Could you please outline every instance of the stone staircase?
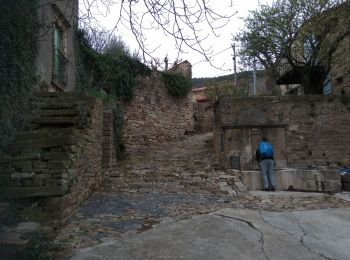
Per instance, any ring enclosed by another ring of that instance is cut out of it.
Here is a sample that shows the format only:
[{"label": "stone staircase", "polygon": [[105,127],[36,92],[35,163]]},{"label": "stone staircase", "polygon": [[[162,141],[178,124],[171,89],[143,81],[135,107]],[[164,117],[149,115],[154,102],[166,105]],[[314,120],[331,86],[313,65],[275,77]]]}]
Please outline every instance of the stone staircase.
[{"label": "stone staircase", "polygon": [[[102,179],[101,169],[90,167],[91,175],[82,174],[81,160],[85,165],[88,160],[83,158],[90,148],[96,154],[89,156],[96,159],[96,165],[100,164],[101,158],[98,154],[102,149],[94,149],[92,128],[98,128],[91,125],[93,120],[99,115],[92,115],[92,110],[96,105],[96,99],[83,95],[78,96],[74,93],[58,93],[38,92],[33,100],[35,108],[28,117],[27,127],[29,131],[17,135],[14,141],[10,146],[8,155],[0,160],[0,169],[2,175],[5,193],[7,197],[17,198],[62,196],[73,191],[73,187],[78,180],[80,187],[90,187],[91,178],[92,174],[98,175],[98,179]],[[62,209],[71,211],[75,209],[68,204]],[[93,124],[103,123],[99,119]],[[84,199],[89,195],[84,193]],[[102,110],[102,103],[98,109]]]},{"label": "stone staircase", "polygon": [[207,194],[231,196],[236,196],[244,194],[246,190],[242,182],[238,171],[226,170],[225,171],[218,169],[212,154],[211,144],[212,134],[208,133],[186,137],[183,141],[167,143],[161,146],[146,149],[121,161],[117,162],[106,175],[107,175],[103,184],[105,192],[109,193],[167,193],[190,194]]}]

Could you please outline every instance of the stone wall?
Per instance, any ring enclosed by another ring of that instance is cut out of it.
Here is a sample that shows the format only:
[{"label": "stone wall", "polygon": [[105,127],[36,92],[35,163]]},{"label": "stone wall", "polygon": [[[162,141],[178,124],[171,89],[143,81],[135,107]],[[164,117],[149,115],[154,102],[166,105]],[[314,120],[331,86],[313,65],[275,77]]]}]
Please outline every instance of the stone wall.
[{"label": "stone wall", "polygon": [[338,95],[344,93],[348,95],[350,94],[350,36],[347,36],[339,45],[336,51],[332,57],[332,66],[331,71],[333,91],[333,94]]},{"label": "stone wall", "polygon": [[102,153],[102,130],[103,106],[101,102],[89,97],[76,96],[71,93],[40,93],[38,99],[39,109],[34,117],[30,120],[32,131],[17,136],[15,141],[10,148],[10,154],[0,162],[2,182],[5,186],[4,193],[6,197],[15,198],[27,198],[36,197],[38,201],[42,201],[48,211],[61,218],[69,216],[77,207],[80,203],[86,199],[102,180],[102,169],[101,165]]},{"label": "stone wall", "polygon": [[214,131],[213,130],[214,111],[213,113],[214,102],[212,101],[206,101],[204,102],[193,102],[194,123],[194,128],[197,133],[202,133]]},{"label": "stone wall", "polygon": [[123,104],[124,123],[123,128],[123,138],[126,151],[128,153],[141,149],[146,146],[153,146],[171,140],[178,140],[184,137],[186,131],[193,131],[193,110],[190,95],[184,98],[176,98],[171,96],[167,91],[160,78],[159,74],[153,74],[152,76],[141,79],[139,84],[136,89],[132,100],[128,103]]},{"label": "stone wall", "polygon": [[[350,96],[343,96],[305,96],[293,97],[289,96],[275,97],[233,98],[221,98],[215,110],[214,141],[214,147],[217,158],[222,166],[229,168],[230,155],[234,155],[242,158],[253,155],[256,148],[254,144],[254,132],[261,129],[261,133],[271,137],[275,146],[279,146],[275,160],[284,162],[281,167],[306,166],[314,164],[327,166],[350,165],[350,121]],[[231,153],[241,147],[237,154]]]}]

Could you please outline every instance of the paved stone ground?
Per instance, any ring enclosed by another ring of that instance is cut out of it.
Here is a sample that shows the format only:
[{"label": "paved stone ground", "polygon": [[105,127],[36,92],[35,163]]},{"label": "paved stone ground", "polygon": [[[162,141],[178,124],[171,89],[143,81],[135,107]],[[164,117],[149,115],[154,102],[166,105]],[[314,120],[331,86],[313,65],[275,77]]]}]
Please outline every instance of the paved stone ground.
[{"label": "paved stone ground", "polygon": [[[118,182],[120,177],[114,179],[113,175],[104,182],[102,187],[90,197],[70,219],[66,225],[60,229],[53,243],[51,254],[58,259],[66,259],[71,257],[75,252],[104,242],[122,238],[126,234],[141,234],[164,223],[174,223],[227,208],[244,209],[272,212],[286,212],[350,207],[350,202],[338,196],[315,193],[285,192],[246,192],[242,195],[236,196],[219,192],[213,194],[209,194],[200,189],[187,189],[191,192],[184,192],[186,189],[178,193],[165,191],[157,193],[147,191],[140,189],[134,189],[122,192]],[[147,161],[153,163],[153,167],[157,167],[156,161],[163,166],[162,158],[169,159],[177,157],[182,152],[188,155],[192,153],[202,156],[207,168],[211,171],[210,165],[211,161],[210,154],[205,144],[211,136],[207,134],[199,136],[190,137],[181,142],[171,144],[166,148],[162,147],[148,153],[143,164],[147,165]],[[192,160],[188,160],[188,164],[194,165],[193,160],[198,161],[198,155]],[[177,168],[176,174],[181,174],[181,168]],[[182,165],[188,170],[188,165]],[[153,160],[149,157],[154,154]]]},{"label": "paved stone ground", "polygon": [[225,260],[240,259],[292,260],[305,259],[333,259],[344,260],[349,259],[350,251],[350,211],[346,209],[332,209],[280,212],[272,212],[244,209],[235,209],[227,208],[209,214],[205,214],[174,222],[163,222],[156,227],[142,233],[126,233],[121,238],[88,248],[79,250],[72,259],[102,259],[137,260],[150,259],[154,260],[177,259],[204,260],[221,259]]}]

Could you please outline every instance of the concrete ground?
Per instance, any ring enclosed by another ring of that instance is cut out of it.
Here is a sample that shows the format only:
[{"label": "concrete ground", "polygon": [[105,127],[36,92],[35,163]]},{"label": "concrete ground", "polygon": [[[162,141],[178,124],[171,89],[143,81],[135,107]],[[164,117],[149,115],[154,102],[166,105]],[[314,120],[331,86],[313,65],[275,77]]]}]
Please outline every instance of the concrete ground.
[{"label": "concrete ground", "polygon": [[[154,223],[151,229],[126,232],[120,238],[78,250],[71,259],[180,259],[295,259],[349,259],[350,253],[350,208],[340,208],[309,210],[298,210],[274,212],[257,209],[232,208],[231,207],[200,215],[193,215],[186,219],[182,220],[171,218],[162,218],[159,223]],[[253,196],[258,196],[265,201],[275,197],[291,196],[288,192],[271,193],[267,192],[255,192]],[[350,194],[341,194],[342,199],[348,199]],[[293,196],[306,196],[302,192]],[[316,197],[321,195],[314,193]]]}]

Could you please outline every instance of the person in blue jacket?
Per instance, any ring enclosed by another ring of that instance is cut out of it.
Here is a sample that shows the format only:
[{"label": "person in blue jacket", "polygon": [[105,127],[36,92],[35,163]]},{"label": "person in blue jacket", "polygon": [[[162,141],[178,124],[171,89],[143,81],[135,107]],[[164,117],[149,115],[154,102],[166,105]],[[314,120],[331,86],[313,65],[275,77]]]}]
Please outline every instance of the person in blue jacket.
[{"label": "person in blue jacket", "polygon": [[273,146],[269,143],[267,138],[263,137],[261,142],[260,142],[257,150],[256,151],[256,159],[258,162],[262,179],[263,185],[263,190],[266,191],[275,191],[276,189],[276,184],[274,172],[274,168],[275,164],[274,159],[274,153]]}]

